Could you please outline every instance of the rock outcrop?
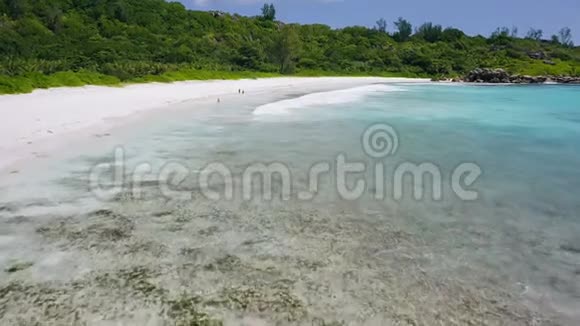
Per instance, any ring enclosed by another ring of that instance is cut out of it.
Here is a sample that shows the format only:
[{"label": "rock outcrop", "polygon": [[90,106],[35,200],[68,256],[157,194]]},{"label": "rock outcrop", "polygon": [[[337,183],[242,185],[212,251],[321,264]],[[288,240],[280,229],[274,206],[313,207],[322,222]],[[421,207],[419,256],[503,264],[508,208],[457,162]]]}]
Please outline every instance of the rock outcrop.
[{"label": "rock outcrop", "polygon": [[527,53],[530,58],[538,60],[544,60],[549,59],[548,55],[545,52],[541,51],[532,51]]},{"label": "rock outcrop", "polygon": [[548,81],[548,77],[544,76],[538,76],[518,75],[513,75],[511,76],[510,77],[510,83],[523,84],[537,84],[544,83]]},{"label": "rock outcrop", "polygon": [[468,73],[464,78],[464,82],[489,83],[510,83],[510,75],[503,69],[478,68]]},{"label": "rock outcrop", "polygon": [[580,84],[580,77],[562,76],[551,76],[550,78],[549,76],[549,81],[558,83],[567,84]]},{"label": "rock outcrop", "polygon": [[462,82],[479,83],[504,83],[527,84],[539,84],[549,82],[567,84],[580,84],[580,77],[564,76],[539,76],[517,75],[512,75],[503,69],[477,68],[470,72],[463,78]]},{"label": "rock outcrop", "polygon": [[218,18],[222,17],[226,15],[226,13],[222,11],[209,11],[209,12],[214,18]]}]

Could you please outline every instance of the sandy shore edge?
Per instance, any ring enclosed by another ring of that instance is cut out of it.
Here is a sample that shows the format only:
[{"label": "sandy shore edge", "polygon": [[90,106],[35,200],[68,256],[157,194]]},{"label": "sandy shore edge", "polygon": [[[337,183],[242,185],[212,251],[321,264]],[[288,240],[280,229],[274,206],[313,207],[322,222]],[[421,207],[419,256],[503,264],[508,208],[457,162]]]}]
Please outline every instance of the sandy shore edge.
[{"label": "sandy shore edge", "polygon": [[239,90],[243,90],[249,95],[267,91],[271,93],[293,90],[303,92],[313,91],[322,85],[328,90],[360,86],[376,83],[427,82],[425,79],[358,77],[330,77],[308,78],[290,77],[281,78],[234,80],[191,81],[164,84],[158,83],[129,85],[124,87],[113,87],[91,86],[37,90],[30,94],[8,95],[0,96],[0,113],[5,118],[0,120],[0,150],[3,154],[0,159],[0,169],[8,168],[17,161],[24,160],[40,150],[44,152],[54,150],[59,147],[58,143],[75,132],[82,130],[102,130],[114,120],[118,123],[119,119],[149,110],[160,109],[182,102],[200,100],[232,94],[237,94]]}]

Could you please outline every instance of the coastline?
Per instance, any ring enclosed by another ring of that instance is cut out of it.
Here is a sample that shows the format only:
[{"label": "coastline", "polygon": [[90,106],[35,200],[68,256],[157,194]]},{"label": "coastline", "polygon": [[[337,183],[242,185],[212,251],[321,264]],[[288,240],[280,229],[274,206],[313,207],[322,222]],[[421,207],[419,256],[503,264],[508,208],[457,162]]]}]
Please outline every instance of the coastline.
[{"label": "coastline", "polygon": [[427,82],[427,79],[369,77],[285,77],[277,78],[233,80],[189,81],[169,83],[158,83],[136,84],[120,87],[95,86],[67,87],[36,90],[32,94],[0,95],[0,113],[9,118],[0,121],[0,149],[3,153],[0,163],[0,170],[7,169],[19,161],[39,157],[44,153],[53,151],[66,145],[68,141],[79,136],[86,137],[87,135],[98,136],[107,135],[106,130],[112,126],[122,124],[125,118],[151,111],[160,110],[180,103],[216,99],[230,95],[239,95],[238,90],[244,90],[247,97],[262,93],[270,95],[282,95],[290,91],[306,93],[335,90],[379,83],[418,82]]}]

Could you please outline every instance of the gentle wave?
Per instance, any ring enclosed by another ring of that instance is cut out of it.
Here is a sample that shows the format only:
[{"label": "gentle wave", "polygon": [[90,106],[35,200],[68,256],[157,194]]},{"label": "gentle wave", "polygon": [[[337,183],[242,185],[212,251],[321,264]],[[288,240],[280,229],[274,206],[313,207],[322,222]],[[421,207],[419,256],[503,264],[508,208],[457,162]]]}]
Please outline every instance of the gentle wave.
[{"label": "gentle wave", "polygon": [[316,106],[349,103],[361,100],[374,93],[394,92],[399,91],[405,91],[405,89],[397,86],[377,84],[342,90],[314,93],[292,99],[284,100],[263,105],[256,108],[253,113],[255,115],[279,115],[290,114],[292,109]]}]

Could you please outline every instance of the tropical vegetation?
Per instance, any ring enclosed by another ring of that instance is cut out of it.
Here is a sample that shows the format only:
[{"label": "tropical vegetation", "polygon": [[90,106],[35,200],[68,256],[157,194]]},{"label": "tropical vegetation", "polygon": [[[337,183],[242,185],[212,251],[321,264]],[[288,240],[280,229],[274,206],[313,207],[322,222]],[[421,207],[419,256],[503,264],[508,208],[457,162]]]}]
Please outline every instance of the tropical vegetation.
[{"label": "tropical vegetation", "polygon": [[270,3],[256,9],[258,16],[248,17],[228,13],[187,10],[181,3],[159,0],[0,0],[0,93],[28,92],[36,88],[90,84],[111,85],[129,82],[167,81],[195,79],[269,77],[285,74],[306,75],[444,76],[449,77],[461,75],[477,67],[502,67],[513,73],[536,75],[544,74],[576,76],[580,74],[580,48],[573,46],[571,29],[564,28],[556,35],[547,38],[540,29],[532,29],[520,38],[516,28],[499,28],[489,37],[468,35],[456,28],[446,27],[428,22],[416,27],[403,17],[392,23],[380,18],[374,27],[355,26],[336,29],[320,24],[303,25],[282,23],[276,20],[276,8]]}]

